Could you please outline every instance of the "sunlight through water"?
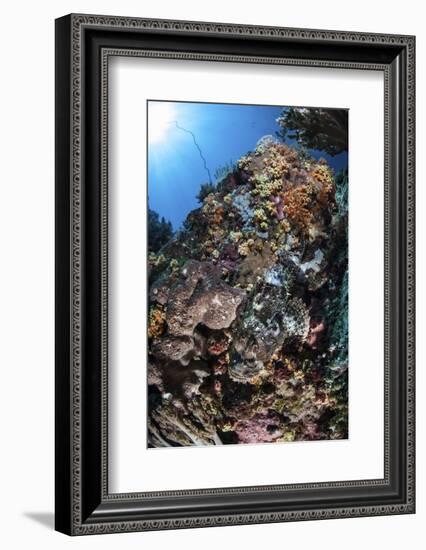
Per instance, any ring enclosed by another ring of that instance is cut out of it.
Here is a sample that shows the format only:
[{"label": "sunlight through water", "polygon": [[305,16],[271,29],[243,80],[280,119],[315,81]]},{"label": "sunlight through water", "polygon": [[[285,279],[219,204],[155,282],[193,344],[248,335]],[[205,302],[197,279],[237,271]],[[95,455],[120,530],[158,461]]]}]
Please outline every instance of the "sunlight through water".
[{"label": "sunlight through water", "polygon": [[166,102],[150,102],[148,107],[149,129],[149,140],[150,144],[161,142],[166,136],[168,130],[173,122],[175,111],[172,103]]}]

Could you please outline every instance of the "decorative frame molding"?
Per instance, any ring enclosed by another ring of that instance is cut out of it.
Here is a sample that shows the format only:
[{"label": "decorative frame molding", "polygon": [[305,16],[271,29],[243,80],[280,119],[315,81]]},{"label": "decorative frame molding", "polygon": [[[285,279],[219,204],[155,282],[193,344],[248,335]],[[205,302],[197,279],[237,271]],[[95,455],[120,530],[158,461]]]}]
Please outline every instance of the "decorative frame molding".
[{"label": "decorative frame molding", "polygon": [[[415,37],[345,32],[83,15],[69,15],[56,21],[56,417],[56,529],[74,535],[346,517],[414,513],[414,227]],[[279,64],[383,71],[385,80],[385,407],[385,474],[383,480],[373,480],[184,491],[120,494],[108,494],[107,453],[108,355],[107,351],[108,289],[108,219],[107,212],[108,190],[108,58],[116,55],[198,60]],[[187,509],[172,507],[177,498],[187,498]],[[203,506],[216,507],[216,512],[203,512]]]}]

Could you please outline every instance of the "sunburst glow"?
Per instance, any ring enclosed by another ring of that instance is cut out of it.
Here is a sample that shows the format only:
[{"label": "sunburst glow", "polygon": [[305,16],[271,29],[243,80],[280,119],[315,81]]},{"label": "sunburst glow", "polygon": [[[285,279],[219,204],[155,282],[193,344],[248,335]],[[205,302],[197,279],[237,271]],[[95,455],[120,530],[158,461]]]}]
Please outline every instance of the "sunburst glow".
[{"label": "sunburst glow", "polygon": [[172,123],[175,115],[175,111],[173,105],[167,102],[156,102],[148,102],[148,137],[150,144],[159,143],[164,139]]}]

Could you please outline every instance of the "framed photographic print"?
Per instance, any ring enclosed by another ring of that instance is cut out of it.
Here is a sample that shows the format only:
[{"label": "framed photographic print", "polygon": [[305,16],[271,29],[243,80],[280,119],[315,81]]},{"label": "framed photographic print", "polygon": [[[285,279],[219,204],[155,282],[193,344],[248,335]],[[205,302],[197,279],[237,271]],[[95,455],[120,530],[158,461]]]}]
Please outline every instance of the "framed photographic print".
[{"label": "framed photographic print", "polygon": [[72,14],[56,20],[56,530],[72,535],[411,513],[415,513],[414,486],[414,37]]}]

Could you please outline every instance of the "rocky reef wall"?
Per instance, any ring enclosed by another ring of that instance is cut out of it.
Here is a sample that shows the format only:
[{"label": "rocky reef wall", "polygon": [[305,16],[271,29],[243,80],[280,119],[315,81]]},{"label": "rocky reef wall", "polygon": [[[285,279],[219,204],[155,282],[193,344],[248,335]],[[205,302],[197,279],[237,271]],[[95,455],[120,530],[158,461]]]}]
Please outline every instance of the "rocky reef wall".
[{"label": "rocky reef wall", "polygon": [[149,254],[148,444],[152,447],[254,443],[347,438],[348,434],[348,337],[347,174],[335,175],[325,161],[318,161],[269,137],[260,141],[254,151],[239,160],[235,169],[200,197],[202,205],[188,215],[184,228],[158,250]]}]

